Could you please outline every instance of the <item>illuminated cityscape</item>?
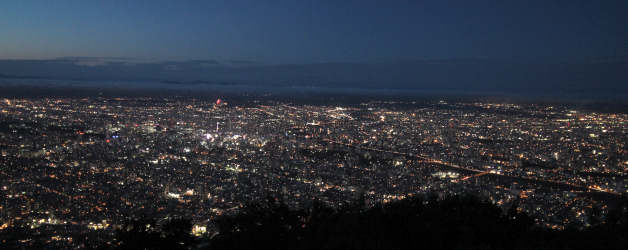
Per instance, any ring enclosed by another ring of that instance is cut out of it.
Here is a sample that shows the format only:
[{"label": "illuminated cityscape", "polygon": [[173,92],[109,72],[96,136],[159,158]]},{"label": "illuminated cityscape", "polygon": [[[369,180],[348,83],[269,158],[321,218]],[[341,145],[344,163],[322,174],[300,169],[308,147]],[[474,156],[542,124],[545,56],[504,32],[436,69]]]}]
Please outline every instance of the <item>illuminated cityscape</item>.
[{"label": "illuminated cityscape", "polygon": [[569,225],[585,228],[604,218],[610,202],[628,191],[628,115],[581,111],[564,105],[437,101],[427,103],[380,101],[370,101],[347,106],[309,105],[267,100],[252,100],[248,103],[233,105],[224,100],[212,101],[195,99],[159,98],[40,98],[4,99],[0,104],[0,174],[3,180],[0,186],[0,230],[26,230],[30,234],[19,240],[26,246],[36,241],[72,246],[75,235],[88,234],[104,242],[112,240],[114,230],[127,220],[148,215],[162,220],[175,215],[192,219],[195,236],[214,234],[213,218],[235,213],[248,202],[270,196],[280,197],[292,207],[303,207],[315,200],[320,200],[333,207],[340,207],[360,197],[368,204],[385,203],[420,194],[433,193],[443,196],[473,192],[506,210],[515,202],[542,227],[562,229]]},{"label": "illuminated cityscape", "polygon": [[394,250],[409,249],[628,250],[628,14],[628,1],[496,1],[492,0],[402,1],[262,1],[254,0],[50,1],[24,0],[0,2],[0,249],[237,250]]}]

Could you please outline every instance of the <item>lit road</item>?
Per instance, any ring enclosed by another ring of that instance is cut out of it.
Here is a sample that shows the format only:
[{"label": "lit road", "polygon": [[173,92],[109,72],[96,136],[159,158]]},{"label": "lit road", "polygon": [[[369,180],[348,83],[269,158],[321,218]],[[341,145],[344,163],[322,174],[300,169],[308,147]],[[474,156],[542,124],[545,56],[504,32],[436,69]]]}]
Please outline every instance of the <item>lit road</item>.
[{"label": "lit road", "polygon": [[571,187],[580,189],[584,189],[595,192],[600,192],[620,196],[621,194],[613,191],[601,189],[582,186],[564,182],[549,180],[518,176],[512,176],[499,173],[484,171],[466,167],[463,167],[456,164],[450,163],[423,155],[411,154],[397,151],[367,147],[358,146],[329,139],[323,137],[322,141],[326,142],[363,150],[379,152],[386,153],[419,159],[427,163],[431,163],[449,167],[455,169],[469,171],[477,173],[477,174],[470,177],[475,177],[483,175],[491,175],[510,178],[528,181],[537,182],[541,182],[551,184],[570,186]]}]

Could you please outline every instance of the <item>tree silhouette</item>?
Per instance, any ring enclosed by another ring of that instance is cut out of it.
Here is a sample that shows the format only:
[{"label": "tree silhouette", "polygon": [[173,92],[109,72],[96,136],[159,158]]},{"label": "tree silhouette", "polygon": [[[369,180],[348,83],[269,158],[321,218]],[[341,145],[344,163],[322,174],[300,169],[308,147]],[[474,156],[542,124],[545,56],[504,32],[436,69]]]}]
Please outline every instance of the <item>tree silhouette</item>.
[{"label": "tree silhouette", "polygon": [[116,248],[123,249],[187,249],[195,242],[190,233],[192,226],[189,220],[183,219],[171,219],[167,221],[159,228],[155,220],[143,218],[141,219],[128,221],[122,228],[116,231],[116,238],[119,244]]},{"label": "tree silhouette", "polygon": [[216,249],[628,249],[627,235],[628,203],[625,199],[618,202],[605,223],[585,230],[571,230],[555,231],[534,226],[534,221],[519,209],[519,202],[515,201],[505,213],[496,205],[471,195],[458,195],[438,199],[436,195],[432,195],[416,196],[388,203],[379,203],[367,208],[362,201],[356,201],[339,208],[332,208],[317,200],[312,201],[306,208],[293,209],[278,199],[269,197],[261,201],[247,204],[237,214],[220,217],[213,222],[220,233],[214,237],[195,241],[189,234],[191,226],[189,221],[179,219],[166,221],[162,226],[145,226],[156,224],[151,220],[137,220],[127,223],[117,232],[118,247],[122,249],[185,249],[193,248]]}]

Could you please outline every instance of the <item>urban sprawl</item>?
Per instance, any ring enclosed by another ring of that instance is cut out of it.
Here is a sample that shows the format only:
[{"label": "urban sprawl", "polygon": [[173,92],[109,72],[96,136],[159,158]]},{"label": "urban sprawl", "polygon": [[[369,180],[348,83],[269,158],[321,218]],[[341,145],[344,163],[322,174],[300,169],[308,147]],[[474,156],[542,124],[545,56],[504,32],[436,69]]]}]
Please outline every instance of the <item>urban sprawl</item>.
[{"label": "urban sprawl", "polygon": [[304,207],[316,199],[338,208],[362,198],[366,205],[384,203],[416,195],[433,194],[441,197],[470,192],[507,210],[515,203],[541,226],[560,229],[572,224],[583,229],[603,219],[611,201],[627,191],[628,179],[628,115],[589,112],[558,105],[438,101],[426,104],[373,101],[348,106],[306,105],[274,101],[253,101],[239,106],[219,101],[154,98],[92,98],[0,99],[0,230],[23,230],[32,233],[20,241],[26,245],[34,241],[71,245],[77,234],[90,234],[105,241],[112,237],[116,228],[131,218],[146,216],[161,219],[177,216],[192,219],[193,233],[200,236],[215,233],[211,221],[219,216],[235,213],[247,203],[273,196],[295,208]]}]

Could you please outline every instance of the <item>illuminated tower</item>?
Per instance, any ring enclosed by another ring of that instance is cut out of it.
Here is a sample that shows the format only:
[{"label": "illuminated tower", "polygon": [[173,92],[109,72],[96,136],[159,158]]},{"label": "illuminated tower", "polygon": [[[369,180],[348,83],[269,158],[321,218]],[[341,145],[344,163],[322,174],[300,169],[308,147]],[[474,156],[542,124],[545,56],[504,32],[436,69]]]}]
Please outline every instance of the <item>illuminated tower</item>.
[{"label": "illuminated tower", "polygon": [[449,122],[448,126],[449,127],[445,128],[445,136],[444,136],[446,141],[449,145],[454,147],[457,146],[456,133],[456,127],[455,120],[451,119]]}]

